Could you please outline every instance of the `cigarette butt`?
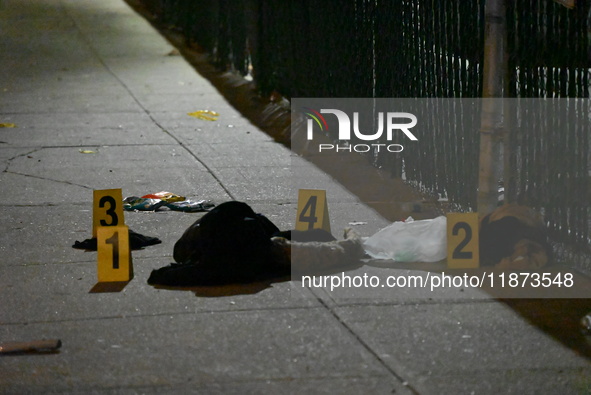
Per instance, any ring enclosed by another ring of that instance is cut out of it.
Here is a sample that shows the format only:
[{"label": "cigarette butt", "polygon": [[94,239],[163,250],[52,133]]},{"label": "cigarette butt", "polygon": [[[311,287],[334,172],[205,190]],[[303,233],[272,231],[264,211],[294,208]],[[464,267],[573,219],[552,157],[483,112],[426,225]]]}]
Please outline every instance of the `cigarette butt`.
[{"label": "cigarette butt", "polygon": [[27,342],[8,342],[0,344],[0,354],[16,353],[33,352],[43,352],[54,351],[60,348],[62,344],[60,339],[50,339],[48,340],[39,340]]}]

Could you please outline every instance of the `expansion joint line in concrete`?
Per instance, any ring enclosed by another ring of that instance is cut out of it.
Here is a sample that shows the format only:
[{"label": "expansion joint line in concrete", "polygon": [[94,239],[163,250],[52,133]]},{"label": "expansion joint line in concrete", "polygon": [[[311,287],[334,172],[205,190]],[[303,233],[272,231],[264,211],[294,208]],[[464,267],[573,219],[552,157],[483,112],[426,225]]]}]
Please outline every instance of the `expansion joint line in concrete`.
[{"label": "expansion joint line in concrete", "polygon": [[410,391],[415,394],[419,394],[419,392],[414,388],[388,365],[358,334],[345,322],[341,318],[323,299],[317,296],[316,298],[319,303],[336,319],[338,323],[358,341],[361,346],[367,350],[385,369]]},{"label": "expansion joint line in concrete", "polygon": [[213,310],[191,311],[159,312],[122,315],[106,315],[89,317],[71,318],[23,321],[5,322],[0,322],[0,326],[18,326],[27,325],[50,324],[72,322],[82,322],[106,320],[130,320],[148,318],[158,318],[167,317],[171,318],[183,316],[212,315],[210,314],[249,314],[259,312],[285,311],[302,310],[316,310],[322,307],[269,307],[267,308],[256,308],[234,309]]}]

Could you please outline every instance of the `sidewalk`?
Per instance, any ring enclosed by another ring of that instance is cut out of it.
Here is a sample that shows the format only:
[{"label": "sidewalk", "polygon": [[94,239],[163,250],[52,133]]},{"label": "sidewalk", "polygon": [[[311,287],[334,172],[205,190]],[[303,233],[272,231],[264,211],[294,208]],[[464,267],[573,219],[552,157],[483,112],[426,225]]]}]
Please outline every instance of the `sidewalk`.
[{"label": "sidewalk", "polygon": [[[591,393],[591,355],[574,351],[583,340],[579,337],[558,341],[532,323],[530,301],[500,303],[485,295],[448,295],[442,299],[421,291],[392,293],[391,298],[360,299],[344,292],[301,287],[301,283],[281,282],[243,287],[182,290],[156,289],[145,282],[152,270],[172,262],[172,247],[183,231],[201,215],[173,212],[125,213],[125,222],[136,232],[161,238],[163,243],[133,253],[135,277],[120,293],[88,293],[96,282],[96,254],[70,248],[74,241],[91,237],[93,189],[122,188],[124,196],[141,195],[165,190],[198,199],[245,201],[284,230],[294,227],[297,195],[291,184],[291,165],[309,167],[309,187],[327,189],[333,232],[337,234],[352,221],[367,222],[355,229],[367,237],[388,223],[316,168],[297,158],[233,109],[205,78],[201,77],[152,27],[121,0],[0,0],[0,123],[14,123],[16,128],[0,128],[0,342],[61,339],[64,346],[55,354],[0,356],[0,393],[149,393],[305,393],[488,394],[515,393],[574,394]],[[213,123],[193,118],[186,113],[208,109],[221,114]],[[353,273],[378,272],[409,273],[413,270],[363,267]],[[571,320],[559,324],[574,332]],[[559,311],[560,302],[547,303]],[[540,320],[555,318],[549,313]]]}]

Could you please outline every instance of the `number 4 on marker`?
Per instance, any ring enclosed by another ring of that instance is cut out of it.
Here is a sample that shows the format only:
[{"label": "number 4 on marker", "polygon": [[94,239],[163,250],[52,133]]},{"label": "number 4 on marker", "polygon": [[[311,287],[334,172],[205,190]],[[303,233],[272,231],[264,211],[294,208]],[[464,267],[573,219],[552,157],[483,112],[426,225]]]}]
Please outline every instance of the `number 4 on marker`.
[{"label": "number 4 on marker", "polygon": [[306,230],[314,229],[314,225],[318,222],[318,217],[316,216],[316,212],[318,196],[312,195],[307,200],[298,216],[298,222],[304,223],[308,224]]},{"label": "number 4 on marker", "polygon": [[323,229],[330,233],[330,223],[328,211],[328,205],[326,197],[326,191],[324,190],[300,189],[299,191],[296,223],[295,230],[302,230]]}]

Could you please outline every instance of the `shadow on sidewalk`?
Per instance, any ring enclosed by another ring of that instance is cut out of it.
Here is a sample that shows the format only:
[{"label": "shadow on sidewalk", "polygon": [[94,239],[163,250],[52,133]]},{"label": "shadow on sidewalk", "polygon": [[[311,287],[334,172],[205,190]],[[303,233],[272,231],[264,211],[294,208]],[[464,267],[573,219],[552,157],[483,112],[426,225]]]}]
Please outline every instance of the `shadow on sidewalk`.
[{"label": "shadow on sidewalk", "polygon": [[184,291],[193,292],[196,297],[218,297],[242,295],[251,295],[256,294],[268,288],[272,288],[274,283],[286,282],[290,280],[290,276],[286,276],[277,278],[250,283],[221,285],[217,286],[202,286],[180,287],[154,285],[154,288],[161,290]]},{"label": "shadow on sidewalk", "polygon": [[[529,323],[574,351],[579,355],[591,360],[591,336],[584,333],[581,319],[587,314],[591,313],[591,298],[587,297],[591,288],[591,280],[586,275],[574,272],[574,283],[579,285],[570,289],[560,289],[554,294],[555,298],[540,297],[541,293],[535,293],[540,289],[519,287],[506,289],[489,287],[480,289],[518,314]],[[480,277],[482,273],[493,273],[494,269],[485,266],[478,269],[447,269],[445,262],[429,263],[401,263],[375,260],[367,262],[371,266],[419,271],[440,274],[444,272],[449,275],[458,276],[466,275]],[[556,274],[567,268],[561,265],[553,265],[544,268],[545,272]],[[491,336],[502,336],[502,334],[491,333]]]},{"label": "shadow on sidewalk", "polygon": [[591,299],[498,299],[519,314],[530,323],[554,338],[580,355],[591,360],[591,336],[582,334],[581,318],[591,312]]}]

